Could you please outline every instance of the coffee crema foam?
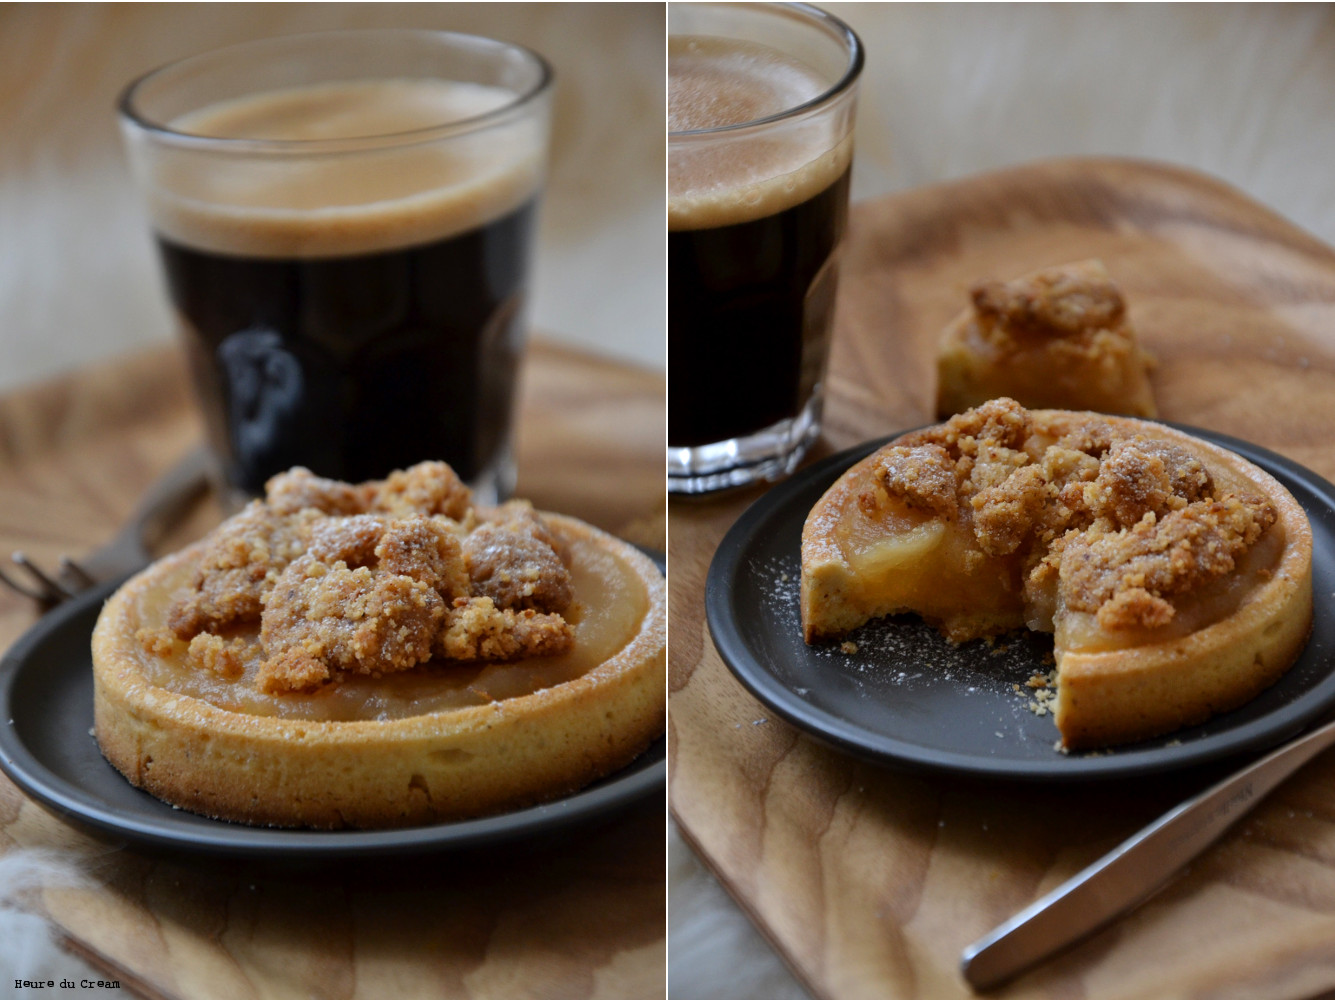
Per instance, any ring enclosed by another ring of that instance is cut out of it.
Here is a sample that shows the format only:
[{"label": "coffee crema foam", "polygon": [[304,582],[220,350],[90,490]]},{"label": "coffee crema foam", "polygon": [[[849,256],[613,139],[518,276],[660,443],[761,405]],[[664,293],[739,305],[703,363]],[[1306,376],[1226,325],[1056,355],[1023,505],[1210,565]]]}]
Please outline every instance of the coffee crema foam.
[{"label": "coffee crema foam", "polygon": [[[167,239],[200,249],[254,257],[328,257],[368,253],[427,243],[475,229],[520,207],[535,196],[541,179],[543,135],[532,122],[515,121],[465,135],[413,141],[383,148],[345,152],[207,153],[175,148],[158,151],[148,163],[151,213],[157,231]],[[430,78],[349,82],[273,91],[207,106],[170,122],[174,131],[215,138],[266,140],[340,140],[410,133],[483,115],[513,101],[513,92],[500,88]]]},{"label": "coffee crema foam", "polygon": [[[672,147],[669,174],[669,231],[711,228],[762,218],[790,208],[828,188],[848,169],[852,156],[851,130],[834,114],[733,133],[677,139]],[[711,37],[675,36],[669,40],[669,128],[673,132],[738,125],[772,116],[816,98],[829,88],[830,82],[803,63],[777,50],[755,43]]]}]

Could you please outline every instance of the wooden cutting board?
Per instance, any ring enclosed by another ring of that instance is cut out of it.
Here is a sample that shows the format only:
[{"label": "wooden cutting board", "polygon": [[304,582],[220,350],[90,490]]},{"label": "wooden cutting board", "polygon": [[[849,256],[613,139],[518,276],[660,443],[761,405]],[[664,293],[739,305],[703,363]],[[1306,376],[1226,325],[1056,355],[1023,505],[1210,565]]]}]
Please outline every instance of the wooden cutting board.
[{"label": "wooden cutting board", "polygon": [[[957,969],[961,948],[1074,873],[1201,784],[1181,777],[1108,786],[1030,787],[895,773],[834,752],[772,716],[729,675],[709,641],[703,613],[704,580],[712,553],[730,525],[762,489],[718,499],[670,504],[670,802],[684,834],[812,993],[822,1000],[933,1000],[971,996]],[[1126,291],[1133,322],[1159,361],[1152,380],[1163,417],[1250,439],[1335,479],[1335,252],[1243,195],[1207,177],[1168,167],[1112,159],[1041,163],[854,205],[842,276],[825,437],[814,457],[933,419],[935,338],[944,324],[967,304],[967,287],[980,277],[1011,278],[1046,265],[1099,256]],[[1335,756],[1327,754],[1292,780],[1150,903],[1084,944],[997,992],[998,997],[1099,1000],[1166,998],[1288,1000],[1335,988]],[[1335,595],[1318,594],[1317,614],[1329,614]]]},{"label": "wooden cutting board", "polygon": [[[154,857],[84,835],[48,814],[0,776],[0,852],[39,847],[68,853],[84,870],[82,886],[42,885],[31,902],[61,930],[67,943],[136,993],[173,1000],[304,998],[601,998],[662,997],[665,959],[664,806],[652,799],[612,820],[564,836],[414,863],[372,863],[290,871],[238,862]],[[94,547],[116,530],[148,483],[201,436],[177,352],[162,351],[90,370],[0,399],[0,556],[22,547],[44,566]],[[519,494],[661,550],[665,542],[663,377],[539,343],[527,355],[519,427]],[[0,587],[0,649],[6,648],[37,616],[28,603]],[[199,535],[218,519],[217,507],[205,502],[172,541]]]}]

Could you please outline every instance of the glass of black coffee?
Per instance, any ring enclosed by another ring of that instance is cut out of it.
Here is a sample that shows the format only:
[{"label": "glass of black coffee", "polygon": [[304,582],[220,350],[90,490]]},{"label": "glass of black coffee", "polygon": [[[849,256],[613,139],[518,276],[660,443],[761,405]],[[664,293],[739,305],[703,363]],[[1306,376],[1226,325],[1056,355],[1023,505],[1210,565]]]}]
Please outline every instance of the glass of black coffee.
[{"label": "glass of black coffee", "polygon": [[669,490],[679,493],[702,493],[781,477],[792,472],[819,431],[841,242],[846,223],[857,83],[863,60],[859,39],[844,23],[804,4],[683,3],[669,5]]},{"label": "glass of black coffee", "polygon": [[373,30],[273,38],[196,56],[154,71],[130,85],[121,100],[121,122],[134,172],[145,195],[209,434],[228,485],[241,497],[261,492],[267,477],[297,464],[321,475],[359,482],[426,459],[447,460],[484,501],[502,498],[514,487],[511,426],[535,213],[547,150],[551,73],[545,61],[526,49],[479,37],[431,31]]}]

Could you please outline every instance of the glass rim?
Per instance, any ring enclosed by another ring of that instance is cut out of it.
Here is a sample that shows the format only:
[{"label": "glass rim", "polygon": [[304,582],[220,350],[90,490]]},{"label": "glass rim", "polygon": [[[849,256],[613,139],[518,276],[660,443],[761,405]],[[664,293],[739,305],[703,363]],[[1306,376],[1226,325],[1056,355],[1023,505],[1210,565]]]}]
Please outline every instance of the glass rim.
[{"label": "glass rim", "polygon": [[848,63],[842,76],[834,83],[817,95],[791,108],[760,118],[734,124],[668,132],[669,141],[678,138],[726,134],[768,125],[796,118],[832,102],[849,90],[859,77],[864,64],[864,50],[860,39],[850,26],[838,17],[809,3],[768,3],[734,2],[706,4],[706,5],[768,10],[772,12],[793,12],[803,15],[808,22],[832,29],[832,33],[844,39],[849,55]]},{"label": "glass rim", "polygon": [[[210,49],[164,63],[129,81],[115,104],[123,123],[129,124],[164,143],[181,147],[243,153],[312,153],[359,151],[395,146],[414,145],[481,130],[513,117],[550,91],[554,76],[552,66],[542,55],[524,45],[473,34],[432,29],[374,28],[306,32],[272,36]],[[135,102],[142,88],[165,74],[186,68],[189,64],[242,50],[317,39],[386,37],[450,40],[482,45],[521,54],[538,72],[534,83],[501,106],[476,115],[410,130],[341,138],[299,139],[266,139],[202,135],[178,130],[143,113]]]}]

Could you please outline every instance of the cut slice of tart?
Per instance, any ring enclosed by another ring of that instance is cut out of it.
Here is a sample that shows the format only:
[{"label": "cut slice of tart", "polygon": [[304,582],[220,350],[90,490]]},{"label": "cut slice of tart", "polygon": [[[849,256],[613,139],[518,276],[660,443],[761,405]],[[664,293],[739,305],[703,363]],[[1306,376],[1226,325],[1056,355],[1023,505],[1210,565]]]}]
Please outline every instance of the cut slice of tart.
[{"label": "cut slice of tart", "polygon": [[1054,715],[1065,746],[1076,750],[1126,743],[1177,730],[1244,704],[1278,679],[1300,654],[1311,625],[1311,528],[1301,507],[1275,478],[1230,451],[1158,424],[1085,412],[1026,410],[1014,401],[1000,398],[935,427],[901,436],[848,470],[823,496],[807,517],[802,540],[801,611],[806,641],[838,639],[875,616],[916,612],[956,642],[1024,627],[1053,633],[1058,685]]},{"label": "cut slice of tart", "polygon": [[1009,282],[983,281],[971,287],[972,307],[958,316],[941,334],[938,351],[937,414],[943,419],[994,398],[1009,397],[1033,408],[1076,408],[1150,418],[1157,414],[1148,374],[1150,356],[1139,347],[1121,292],[1100,260],[1089,260],[1045,269]]},{"label": "cut slice of tart", "polygon": [[427,463],[379,482],[350,486],[295,470],[271,481],[266,500],[255,502],[202,541],[155,564],[126,583],[106,604],[93,634],[96,733],[103,755],[134,784],[181,809],[248,824],[326,828],[402,826],[484,815],[558,798],[627,765],[663,732],[665,705],[665,586],[656,566],[635,548],[573,518],[535,511],[523,502],[479,508],[446,465]]}]

